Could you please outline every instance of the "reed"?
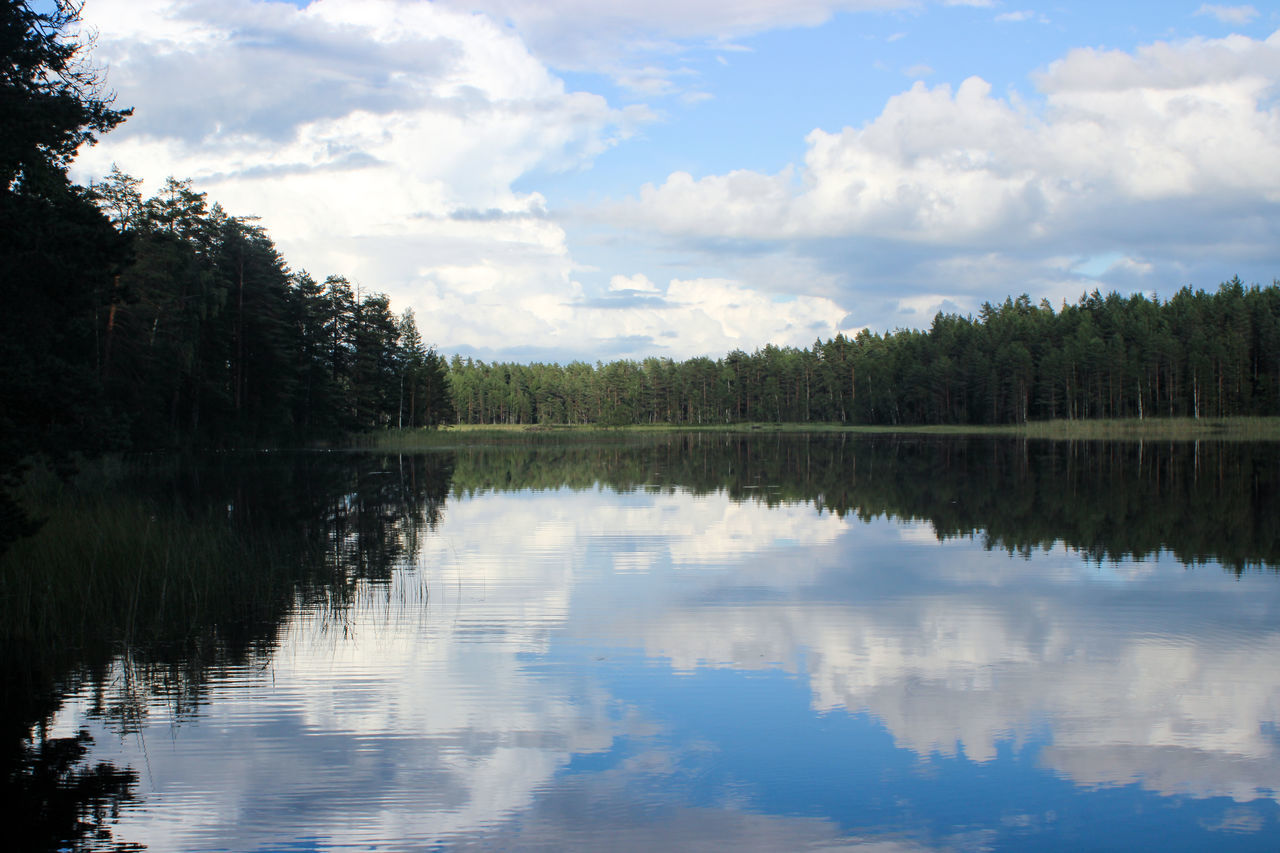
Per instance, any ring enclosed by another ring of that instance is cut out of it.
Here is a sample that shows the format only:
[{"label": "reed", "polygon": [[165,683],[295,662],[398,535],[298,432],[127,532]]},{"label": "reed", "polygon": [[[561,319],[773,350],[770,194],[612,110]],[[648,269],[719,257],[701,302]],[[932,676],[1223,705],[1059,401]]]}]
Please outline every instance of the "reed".
[{"label": "reed", "polygon": [[125,649],[197,643],[229,625],[264,620],[287,605],[293,591],[291,575],[274,559],[269,543],[250,543],[214,519],[201,519],[103,485],[109,478],[100,467],[72,486],[37,473],[20,489],[20,499],[43,524],[34,535],[17,541],[0,556],[0,641],[8,655],[23,654],[34,667],[57,669],[70,662],[100,662]]},{"label": "reed", "polygon": [[459,425],[441,429],[391,430],[366,434],[355,443],[356,448],[395,452],[422,449],[443,449],[492,445],[521,445],[579,443],[627,443],[649,434],[664,434],[689,431],[683,428],[663,425],[649,426],[608,427],[591,425],[500,425]]},{"label": "reed", "polygon": [[1092,420],[1059,420],[1029,423],[1021,428],[1023,433],[1029,437],[1058,439],[1157,440],[1189,441],[1206,439],[1236,441],[1280,441],[1280,417],[1234,417],[1230,418],[1167,418]]},{"label": "reed", "polygon": [[363,436],[359,446],[387,451],[404,451],[497,445],[522,445],[576,443],[622,443],[641,440],[647,436],[680,433],[755,434],[901,434],[998,436],[1068,440],[1175,440],[1280,441],[1280,417],[1237,417],[1229,418],[1162,418],[1095,420],[1051,420],[1008,425],[848,425],[825,423],[751,423],[700,425],[651,424],[608,427],[589,425],[461,425],[435,430],[391,430]]}]

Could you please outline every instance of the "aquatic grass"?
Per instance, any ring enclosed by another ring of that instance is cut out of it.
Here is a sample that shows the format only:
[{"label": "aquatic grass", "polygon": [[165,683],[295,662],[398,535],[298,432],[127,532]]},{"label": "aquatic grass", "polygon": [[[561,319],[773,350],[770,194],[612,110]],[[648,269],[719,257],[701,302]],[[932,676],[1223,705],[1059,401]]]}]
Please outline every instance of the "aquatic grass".
[{"label": "aquatic grass", "polygon": [[0,640],[11,655],[20,651],[37,667],[72,660],[102,661],[125,648],[191,643],[193,630],[217,631],[234,623],[268,621],[292,598],[293,583],[286,565],[278,565],[269,543],[249,543],[216,519],[194,518],[176,509],[105,487],[51,483],[36,476],[21,489],[23,501],[43,524],[34,535],[16,542],[0,557]]},{"label": "aquatic grass", "polygon": [[447,487],[448,468],[432,468],[418,457],[399,478],[387,476],[391,461],[383,455],[357,454],[299,454],[286,461],[258,455],[247,469],[236,454],[198,459],[162,455],[105,460],[85,467],[72,483],[35,469],[16,492],[21,505],[41,522],[39,530],[0,553],[0,678],[7,686],[0,698],[0,729],[29,740],[33,725],[54,713],[61,697],[80,689],[92,690],[95,710],[124,731],[136,729],[155,700],[166,702],[175,718],[202,704],[210,681],[233,668],[265,664],[278,646],[291,614],[308,611],[324,629],[347,635],[352,608],[379,591],[389,593],[393,568],[413,563],[418,530],[435,524]]},{"label": "aquatic grass", "polygon": [[601,444],[621,444],[636,441],[646,435],[668,434],[688,430],[667,426],[640,426],[610,427],[587,425],[502,425],[460,425],[439,429],[397,429],[365,434],[354,443],[355,449],[373,449],[392,452],[425,449],[448,449],[489,445]]},{"label": "aquatic grass", "polygon": [[1280,441],[1280,417],[1232,417],[1228,418],[1166,418],[1083,420],[1058,420],[1028,423],[1021,428],[1021,433],[1029,437],[1057,439],[1158,440],[1188,441],[1205,439],[1235,441]]},{"label": "aquatic grass", "polygon": [[652,424],[612,427],[593,425],[460,425],[439,429],[391,430],[367,434],[357,442],[357,447],[387,451],[404,451],[504,445],[594,444],[640,442],[649,437],[676,434],[705,433],[733,435],[758,434],[946,435],[1041,438],[1067,440],[1174,440],[1280,441],[1280,417],[1232,417],[1228,418],[1065,419],[1005,425],[849,425],[829,423],[746,423],[703,425]]}]

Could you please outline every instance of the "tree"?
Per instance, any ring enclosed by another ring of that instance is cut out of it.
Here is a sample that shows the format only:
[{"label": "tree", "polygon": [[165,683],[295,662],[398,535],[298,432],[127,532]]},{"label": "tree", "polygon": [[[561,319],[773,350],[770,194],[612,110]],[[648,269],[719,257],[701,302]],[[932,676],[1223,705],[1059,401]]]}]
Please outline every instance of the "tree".
[{"label": "tree", "polygon": [[418,377],[424,363],[424,354],[421,337],[417,328],[413,310],[409,308],[403,312],[397,326],[398,340],[398,347],[396,359],[399,376],[398,414],[396,421],[397,428],[414,427],[421,422],[420,415],[422,402],[418,396]]},{"label": "tree", "polygon": [[115,226],[121,230],[134,229],[142,226],[144,215],[144,206],[140,189],[142,180],[123,173],[114,163],[108,176],[104,181],[91,183],[91,187],[96,203],[109,217]]},{"label": "tree", "polygon": [[421,374],[421,392],[426,402],[421,424],[433,428],[446,424],[452,423],[456,420],[447,362],[432,346],[424,352]]},{"label": "tree", "polygon": [[[89,41],[71,32],[79,16],[80,3],[56,0],[38,5],[22,0],[0,2],[0,298],[8,308],[0,314],[0,485],[14,481],[22,459],[38,453],[63,458],[73,449],[89,452],[111,445],[116,437],[113,420],[104,413],[97,366],[102,317],[112,290],[112,278],[128,258],[128,242],[92,203],[88,190],[71,185],[66,171],[78,148],[122,122],[130,111],[111,109],[112,96],[104,94],[101,72],[88,63]],[[0,506],[0,546],[21,520],[11,507]]]},{"label": "tree", "polygon": [[52,0],[38,5],[45,11],[37,11],[29,0],[5,0],[0,11],[0,124],[0,192],[37,196],[60,195],[68,189],[66,170],[80,147],[120,124],[133,111],[111,109],[114,96],[105,92],[103,74],[88,61],[93,39],[70,31],[79,20],[82,3],[75,0]]},{"label": "tree", "polygon": [[351,387],[349,393],[354,409],[353,429],[360,430],[388,426],[394,423],[394,409],[398,399],[397,342],[399,335],[396,319],[390,310],[388,298],[382,294],[370,294],[357,303],[352,328]]}]

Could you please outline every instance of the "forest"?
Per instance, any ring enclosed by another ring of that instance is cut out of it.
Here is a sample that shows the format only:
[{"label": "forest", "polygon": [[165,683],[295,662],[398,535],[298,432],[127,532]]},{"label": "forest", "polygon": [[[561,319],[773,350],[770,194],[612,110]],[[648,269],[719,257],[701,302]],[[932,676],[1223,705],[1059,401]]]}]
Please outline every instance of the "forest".
[{"label": "forest", "polygon": [[395,314],[388,298],[333,273],[320,280],[288,264],[256,218],[230,214],[187,181],[171,178],[151,197],[143,197],[140,180],[118,170],[86,187],[72,183],[67,170],[78,149],[127,119],[131,111],[114,108],[98,71],[85,61],[85,43],[70,35],[76,4],[53,4],[45,11],[10,1],[0,22],[6,64],[0,115],[0,286],[11,309],[0,315],[0,469],[11,473],[22,459],[133,449],[293,446],[338,441],[368,430],[466,424],[727,424],[758,422],[869,424],[1002,424],[1061,418],[1270,415],[1280,412],[1280,285],[1246,285],[1236,277],[1211,292],[1184,287],[1168,299],[1093,292],[1059,308],[1022,296],[983,306],[977,317],[939,313],[929,330],[863,331],[798,348],[773,346],[677,361],[661,357],[603,363],[520,364],[445,357],[423,342],[412,311]]},{"label": "forest", "polygon": [[114,107],[102,74],[87,55],[92,39],[78,29],[79,3],[34,4],[12,0],[0,7],[0,128],[0,285],[11,309],[0,314],[0,471],[10,474],[24,458],[40,455],[56,460],[122,449],[266,446],[332,440],[380,426],[417,427],[451,421],[443,360],[421,341],[412,312],[393,314],[387,296],[363,290],[337,274],[318,281],[303,271],[290,269],[256,219],[230,215],[185,181],[169,179],[152,198],[142,197],[139,180],[114,169],[104,180],[79,187],[67,175],[77,151],[126,120],[132,111]]},{"label": "forest", "polygon": [[1280,413],[1280,284],[1247,286],[1235,277],[1211,293],[1184,286],[1169,299],[1095,291],[1056,311],[1046,300],[1034,305],[1027,295],[982,305],[978,317],[939,313],[928,331],[906,329],[880,334],[865,329],[852,338],[841,335],[803,349],[768,345],[750,354],[739,350],[720,358],[619,360],[605,364],[491,364],[454,356],[449,371],[454,409],[459,423],[727,424],[749,422],[817,422],[878,425],[1007,424],[1050,419],[1254,416]]},{"label": "forest", "polygon": [[138,180],[118,171],[85,187],[72,182],[67,171],[78,151],[129,118],[131,110],[115,108],[101,72],[87,55],[93,39],[78,29],[78,2],[34,3],[6,0],[0,7],[0,293],[9,308],[0,313],[0,548],[37,527],[12,494],[35,460],[67,474],[84,458],[124,450],[282,446],[334,440],[380,426],[418,427],[452,421],[444,360],[422,343],[411,311],[395,316],[385,295],[363,291],[339,275],[320,280],[290,268],[255,219],[229,215],[186,181],[168,180],[153,197],[143,198]]}]

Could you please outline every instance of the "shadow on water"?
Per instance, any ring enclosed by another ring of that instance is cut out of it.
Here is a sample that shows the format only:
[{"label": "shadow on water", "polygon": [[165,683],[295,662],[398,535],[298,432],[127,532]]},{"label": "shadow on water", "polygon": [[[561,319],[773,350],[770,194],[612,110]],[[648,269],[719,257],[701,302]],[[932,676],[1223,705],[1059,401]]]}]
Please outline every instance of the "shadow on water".
[{"label": "shadow on water", "polygon": [[1188,566],[1215,561],[1234,573],[1280,566],[1280,452],[1275,444],[1078,442],[941,437],[758,436],[700,434],[659,436],[636,442],[589,445],[466,448],[415,455],[374,453],[224,454],[192,460],[144,459],[90,476],[75,489],[35,484],[29,498],[46,520],[38,534],[16,541],[0,559],[0,674],[5,686],[0,714],[6,824],[22,833],[20,849],[130,849],[111,839],[113,817],[135,798],[136,771],[86,762],[89,735],[55,736],[45,729],[67,695],[88,692],[93,713],[123,731],[139,730],[149,704],[162,699],[178,718],[198,713],[210,683],[237,667],[267,665],[288,617],[302,608],[320,609],[338,625],[359,590],[386,588],[397,568],[414,565],[423,533],[439,523],[448,497],[517,489],[596,488],[726,492],[732,499],[773,505],[799,502],[842,516],[928,521],[940,539],[980,536],[987,547],[1022,554],[1061,543],[1098,562],[1170,552]]},{"label": "shadow on water", "polygon": [[1275,443],[1079,441],[933,436],[855,437],[823,434],[751,436],[706,433],[671,437],[629,447],[567,447],[533,450],[497,447],[458,450],[453,482],[457,494],[516,488],[594,487],[598,482],[615,489],[683,489],[698,495],[723,490],[732,498],[769,504],[810,503],[820,511],[867,520],[882,517],[931,523],[939,539],[980,536],[987,547],[1022,554],[1061,543],[1094,561],[1142,559],[1166,550],[1186,565],[1215,561],[1232,571],[1280,567],[1280,449]]},{"label": "shadow on water", "polygon": [[236,667],[266,664],[276,647],[282,626],[297,608],[318,607],[338,623],[359,588],[386,585],[396,567],[413,563],[422,531],[438,523],[450,485],[452,458],[446,454],[413,457],[332,453],[306,454],[219,455],[198,460],[143,459],[116,470],[97,470],[71,489],[52,482],[31,484],[29,498],[44,522],[36,536],[17,541],[0,558],[0,675],[5,685],[0,705],[6,827],[17,835],[18,849],[129,849],[111,841],[111,819],[134,795],[136,772],[84,761],[89,736],[53,737],[45,729],[66,695],[89,689],[94,713],[126,732],[140,729],[150,701],[164,700],[177,719],[198,712],[208,683]]}]

